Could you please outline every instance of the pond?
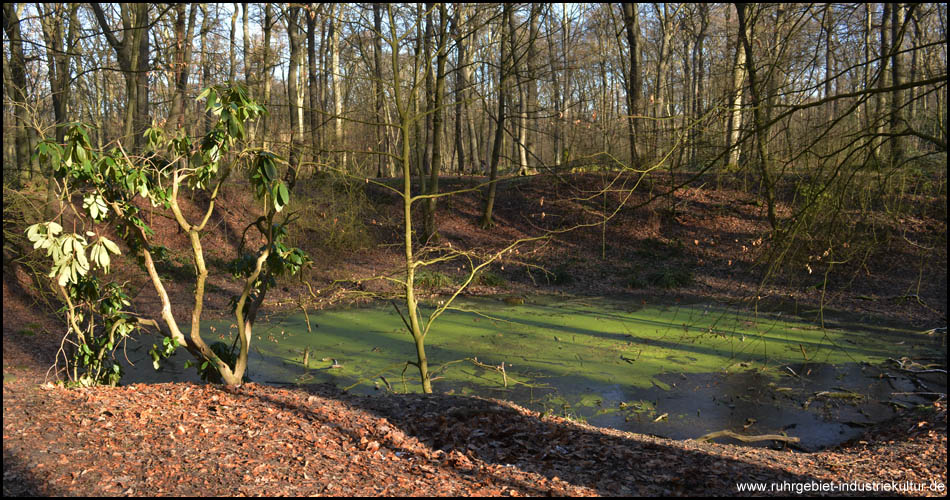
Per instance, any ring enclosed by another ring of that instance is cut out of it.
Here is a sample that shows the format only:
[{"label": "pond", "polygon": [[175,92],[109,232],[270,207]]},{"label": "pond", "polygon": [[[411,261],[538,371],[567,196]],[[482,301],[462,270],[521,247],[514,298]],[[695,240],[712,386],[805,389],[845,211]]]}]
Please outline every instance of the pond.
[{"label": "pond", "polygon": [[[426,341],[435,392],[502,398],[538,411],[585,420],[589,424],[678,439],[695,438],[710,432],[728,430],[747,435],[780,434],[801,438],[800,449],[817,450],[858,436],[865,427],[892,417],[897,409],[928,402],[925,398],[901,393],[946,391],[946,374],[915,381],[887,360],[902,358],[941,360],[946,356],[945,340],[881,322],[863,324],[841,315],[823,328],[785,312],[752,314],[717,304],[652,304],[639,300],[540,296],[516,299],[464,299],[437,320]],[[265,318],[256,325],[248,371],[252,381],[269,384],[304,384],[328,382],[357,393],[421,392],[417,369],[405,363],[416,358],[412,341],[399,315],[389,302],[371,306]],[[181,350],[156,373],[147,359],[127,368],[125,382],[198,381],[195,370],[182,368],[189,354]],[[204,322],[208,341],[232,339],[237,327],[227,322]],[[145,338],[143,344],[129,344],[129,359],[144,359],[153,339]]]}]

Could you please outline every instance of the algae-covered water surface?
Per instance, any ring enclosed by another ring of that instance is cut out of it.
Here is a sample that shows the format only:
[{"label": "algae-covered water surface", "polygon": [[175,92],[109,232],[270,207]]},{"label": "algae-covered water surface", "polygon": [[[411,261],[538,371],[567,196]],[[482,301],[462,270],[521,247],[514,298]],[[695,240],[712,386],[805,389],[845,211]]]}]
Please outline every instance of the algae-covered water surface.
[{"label": "algae-covered water surface", "polygon": [[[841,322],[824,328],[780,313],[755,315],[712,304],[657,304],[602,298],[543,297],[524,300],[468,299],[438,318],[425,342],[436,392],[477,395],[507,399],[535,410],[586,419],[589,423],[674,438],[694,438],[711,431],[730,430],[746,434],[784,433],[801,438],[804,449],[822,448],[858,434],[863,426],[888,418],[896,405],[911,405],[922,401],[904,394],[916,391],[910,379],[884,372],[882,366],[890,357],[934,358],[945,351],[937,340],[912,330]],[[256,326],[249,368],[250,379],[260,383],[287,384],[329,382],[359,393],[420,391],[418,370],[405,362],[416,358],[411,338],[392,304],[382,303],[373,306],[269,318]],[[183,371],[186,352],[166,362],[165,377],[174,380],[197,380],[193,370]],[[209,337],[231,338],[236,328],[226,322],[207,322]],[[145,375],[142,362],[129,372],[131,380]]]}]

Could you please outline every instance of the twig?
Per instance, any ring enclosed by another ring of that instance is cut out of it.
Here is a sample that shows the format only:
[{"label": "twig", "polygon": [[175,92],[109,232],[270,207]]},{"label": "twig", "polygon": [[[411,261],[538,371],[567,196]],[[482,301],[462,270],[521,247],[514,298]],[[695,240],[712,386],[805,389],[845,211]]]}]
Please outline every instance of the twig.
[{"label": "twig", "polygon": [[393,306],[407,328],[410,334],[412,334],[412,329],[409,323],[399,309],[394,300],[389,301]]}]

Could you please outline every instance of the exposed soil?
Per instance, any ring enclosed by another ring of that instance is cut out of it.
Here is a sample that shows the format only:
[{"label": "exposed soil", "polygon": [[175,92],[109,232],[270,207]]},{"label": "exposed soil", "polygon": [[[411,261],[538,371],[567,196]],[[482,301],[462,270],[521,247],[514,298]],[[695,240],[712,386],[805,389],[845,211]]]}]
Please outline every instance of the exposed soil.
[{"label": "exposed soil", "polygon": [[[3,284],[3,349],[4,495],[737,495],[737,482],[947,484],[947,420],[945,403],[937,402],[928,410],[908,410],[895,420],[869,430],[864,438],[818,453],[671,440],[599,428],[536,413],[501,401],[443,395],[396,395],[362,398],[323,385],[280,388],[251,383],[232,389],[212,385],[162,384],[71,390],[43,385],[65,329],[35,298],[24,270],[5,266]],[[759,297],[759,307],[825,308],[871,321],[894,321],[924,329],[946,325],[946,208],[922,210],[919,218],[890,221],[896,231],[861,266],[833,268],[825,291],[814,286],[826,269],[810,260],[817,273],[786,271],[760,288],[762,267],[755,263],[769,247],[764,209],[741,191],[689,188],[674,199],[675,213],[667,199],[639,209],[625,208],[607,222],[518,247],[491,268],[505,284],[472,286],[470,294],[557,292],[594,295],[639,294],[673,299],[731,301]],[[539,229],[603,220],[603,199],[578,200],[604,182],[599,175],[573,177],[569,186],[542,175],[509,183],[500,190],[493,230],[477,228],[481,197],[472,193],[440,201],[440,246],[490,252],[517,238],[539,234]],[[299,307],[318,308],[394,291],[372,277],[398,268],[399,206],[382,188],[369,188],[363,227],[378,245],[328,253],[320,250],[320,228],[333,228],[329,213],[296,239],[307,244],[316,265],[307,277],[314,295],[301,283],[287,279],[268,295],[268,310]],[[204,244],[213,266],[232,258],[255,206],[232,190],[219,205]],[[179,321],[187,317],[191,298],[184,238],[170,248],[173,259],[165,268]],[[689,269],[693,282],[670,291],[653,285],[631,289],[631,279],[661,267]],[[131,266],[119,264],[116,275],[130,280],[138,311],[152,313],[158,306],[156,295]],[[210,316],[223,315],[236,283],[213,272],[206,310]],[[176,234],[173,222],[156,216],[150,222],[160,236]],[[443,179],[443,189],[472,185],[474,179]],[[630,208],[646,200],[646,185],[627,201]],[[607,196],[607,212],[618,205],[622,192]],[[915,254],[904,239],[934,248]],[[439,267],[440,272],[458,276],[457,262]],[[926,489],[906,493],[943,496],[946,492]],[[818,246],[800,252],[822,254]],[[759,494],[791,494],[788,489]]]}]

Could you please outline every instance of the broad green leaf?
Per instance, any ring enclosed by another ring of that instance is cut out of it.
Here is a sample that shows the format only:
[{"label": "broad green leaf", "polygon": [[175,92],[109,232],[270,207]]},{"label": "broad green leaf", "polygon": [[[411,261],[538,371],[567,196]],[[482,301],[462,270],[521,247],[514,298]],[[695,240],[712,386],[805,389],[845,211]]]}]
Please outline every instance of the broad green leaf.
[{"label": "broad green leaf", "polygon": [[276,169],[270,159],[266,159],[264,162],[264,172],[266,176],[268,181],[272,181],[276,179],[277,175]]},{"label": "broad green leaf", "polygon": [[[212,92],[208,92],[206,107],[206,110],[211,111],[215,106],[217,101],[217,97],[216,93]],[[209,87],[208,91],[212,90]]]}]

